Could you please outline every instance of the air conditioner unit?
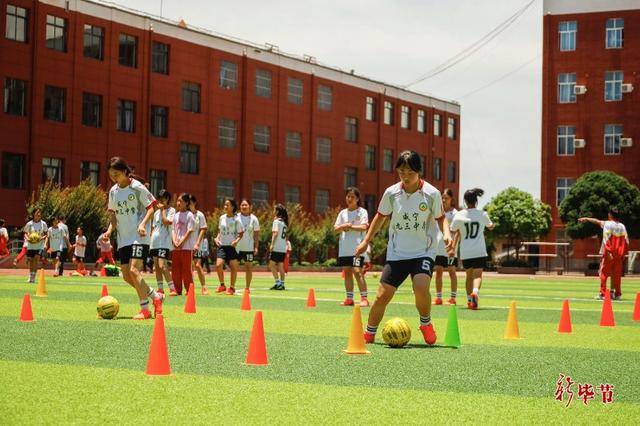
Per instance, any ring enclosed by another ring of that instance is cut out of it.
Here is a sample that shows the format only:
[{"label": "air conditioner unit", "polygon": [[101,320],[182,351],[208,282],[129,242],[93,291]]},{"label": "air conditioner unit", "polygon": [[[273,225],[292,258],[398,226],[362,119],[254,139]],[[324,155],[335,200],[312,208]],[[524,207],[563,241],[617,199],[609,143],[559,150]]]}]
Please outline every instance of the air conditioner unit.
[{"label": "air conditioner unit", "polygon": [[574,94],[578,95],[582,95],[586,93],[587,91],[587,87],[583,85],[575,85],[574,88]]},{"label": "air conditioner unit", "polygon": [[574,148],[584,148],[586,145],[586,143],[585,139],[576,139],[578,138],[574,139],[573,144]]},{"label": "air conditioner unit", "polygon": [[632,138],[621,138],[620,141],[620,146],[623,147],[627,148],[632,147],[633,143],[633,142]]},{"label": "air conditioner unit", "polygon": [[634,88],[633,84],[629,83],[625,84],[622,84],[621,87],[621,92],[624,93],[631,93],[634,89]]}]

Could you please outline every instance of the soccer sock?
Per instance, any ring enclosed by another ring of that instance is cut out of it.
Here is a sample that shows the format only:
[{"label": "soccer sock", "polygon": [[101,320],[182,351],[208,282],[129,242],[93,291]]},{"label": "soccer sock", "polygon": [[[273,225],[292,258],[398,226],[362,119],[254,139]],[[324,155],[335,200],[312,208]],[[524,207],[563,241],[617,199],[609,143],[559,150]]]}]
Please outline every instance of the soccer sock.
[{"label": "soccer sock", "polygon": [[467,298],[468,302],[471,302],[472,299],[470,294],[466,296],[468,297]]},{"label": "soccer sock", "polygon": [[479,296],[479,289],[474,287],[472,293],[477,294],[475,295]]},{"label": "soccer sock", "polygon": [[366,299],[368,296],[368,292],[366,291],[361,291],[360,293],[361,299]]},{"label": "soccer sock", "polygon": [[453,291],[450,293],[450,297],[452,298],[456,298],[457,296],[457,292]]},{"label": "soccer sock", "polygon": [[354,293],[352,290],[351,292],[347,291],[346,294],[346,298],[350,300],[353,300],[354,294]]},{"label": "soccer sock", "polygon": [[142,299],[141,298],[140,303],[141,310],[146,311],[150,310],[149,309],[149,300],[147,299]]},{"label": "soccer sock", "polygon": [[373,326],[367,325],[366,328],[366,332],[367,334],[371,334],[375,335],[377,331],[378,327],[377,326]]},{"label": "soccer sock", "polygon": [[168,285],[171,290],[175,290],[175,286],[173,282],[174,281],[170,281],[169,280]]},{"label": "soccer sock", "polygon": [[436,292],[436,298],[441,299],[442,297],[442,292]]},{"label": "soccer sock", "polygon": [[157,281],[157,288],[161,290],[163,289],[163,281],[161,280],[159,281]]},{"label": "soccer sock", "polygon": [[426,326],[430,324],[431,322],[431,316],[429,315],[424,316],[420,315],[420,326]]},{"label": "soccer sock", "polygon": [[148,293],[148,297],[150,297],[155,300],[156,299],[160,298],[159,294],[152,288],[151,287]]}]

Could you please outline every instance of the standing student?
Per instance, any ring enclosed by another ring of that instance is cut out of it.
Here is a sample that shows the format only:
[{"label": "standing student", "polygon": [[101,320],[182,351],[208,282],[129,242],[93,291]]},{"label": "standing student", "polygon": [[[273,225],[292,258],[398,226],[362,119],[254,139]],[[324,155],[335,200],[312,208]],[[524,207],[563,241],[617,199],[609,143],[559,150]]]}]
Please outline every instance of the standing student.
[{"label": "standing student", "polygon": [[[435,263],[436,298],[434,302],[435,305],[442,305],[443,272],[446,267],[450,279],[451,287],[450,298],[447,303],[456,305],[457,287],[457,277],[456,272],[457,258],[455,256],[448,256],[446,252],[442,233],[438,232],[438,248]],[[450,188],[446,188],[442,194],[444,213],[448,223],[451,224],[454,216],[457,211],[453,204],[453,192]]]},{"label": "standing student", "polygon": [[460,255],[466,275],[466,290],[469,309],[478,310],[479,294],[482,283],[482,274],[487,258],[486,245],[484,235],[484,229],[492,230],[494,226],[486,212],[476,208],[478,199],[485,193],[482,189],[475,188],[465,191],[464,198],[466,208],[456,213],[451,225],[451,229],[455,234],[455,245],[460,244]]},{"label": "standing student", "polygon": [[339,240],[338,263],[342,268],[346,293],[346,299],[340,304],[344,306],[354,306],[354,284],[353,279],[355,277],[360,293],[360,306],[365,308],[369,306],[366,282],[362,270],[364,263],[364,256],[354,256],[356,248],[364,238],[368,225],[368,214],[366,210],[360,206],[360,191],[355,187],[348,187],[345,194],[347,207],[339,212],[334,225],[334,231],[340,234]]},{"label": "standing student", "polygon": [[75,239],[75,243],[73,244],[74,250],[74,256],[73,260],[76,265],[76,271],[84,276],[87,272],[84,264],[85,253],[86,253],[87,240],[83,233],[83,229],[81,227],[77,227],[77,233]]},{"label": "standing student", "polygon": [[239,261],[244,261],[245,271],[245,288],[248,292],[252,279],[253,262],[258,253],[260,234],[260,226],[258,218],[252,212],[252,204],[248,198],[243,198],[240,204],[240,213],[239,217],[241,221],[244,232],[242,237],[237,246],[239,257]]},{"label": "standing student", "polygon": [[114,265],[115,261],[113,258],[112,250],[112,246],[109,238],[104,235],[106,234],[101,234],[96,242],[96,246],[101,256],[96,260],[95,270],[102,268],[103,264],[110,264]]},{"label": "standing student", "polygon": [[270,246],[270,254],[269,267],[276,283],[269,289],[273,290],[285,290],[285,271],[284,266],[285,256],[287,252],[287,235],[289,223],[287,210],[283,204],[277,204],[274,209],[274,214],[275,218],[272,225],[272,234]]},{"label": "standing student", "polygon": [[155,315],[162,313],[162,304],[164,296],[148,286],[141,274],[142,262],[148,255],[150,239],[150,227],[153,214],[153,208],[157,202],[141,181],[132,176],[131,170],[125,161],[119,157],[114,157],[110,160],[108,169],[109,177],[115,183],[109,191],[108,202],[108,211],[110,224],[104,235],[109,239],[112,232],[117,230],[117,241],[119,257],[124,280],[136,290],[140,303],[140,312],[133,317],[134,321],[152,318],[149,308],[149,298],[151,298],[154,307]]},{"label": "standing student", "polygon": [[207,275],[211,272],[209,259],[210,253],[209,241],[207,236],[205,232],[205,236],[202,241],[201,248],[201,264],[206,271]]},{"label": "standing student", "polygon": [[153,259],[153,263],[157,284],[158,291],[164,293],[164,286],[163,279],[167,281],[170,291],[175,290],[169,269],[168,263],[173,246],[172,241],[172,225],[175,209],[170,205],[171,195],[166,189],[161,189],[158,195],[158,203],[153,217],[150,250],[150,254]]},{"label": "standing student", "polygon": [[[216,269],[220,285],[217,289],[216,293],[221,293],[226,291],[226,295],[234,295],[238,268],[238,254],[236,248],[244,233],[244,229],[241,221],[237,213],[237,204],[235,200],[231,198],[226,198],[224,202],[224,207],[225,213],[220,216],[219,220],[218,233],[215,239],[215,242],[218,248],[217,250]],[[226,262],[230,268],[230,287],[226,288],[224,281],[224,272],[223,267]]]},{"label": "standing student", "polygon": [[390,219],[386,264],[382,273],[376,298],[371,308],[364,337],[367,343],[373,343],[378,326],[384,315],[386,307],[399,287],[407,277],[411,276],[416,306],[419,314],[420,330],[426,343],[433,346],[437,338],[431,319],[431,297],[429,288],[436,251],[435,243],[437,238],[436,228],[431,226],[433,221],[437,221],[439,230],[444,234],[445,247],[451,252],[451,243],[448,224],[443,213],[441,194],[437,189],[419,177],[422,167],[420,155],[414,151],[403,151],[398,158],[395,167],[400,178],[399,182],[387,188],[382,196],[377,212],[364,239],[357,247],[355,255],[359,256],[366,251],[367,247],[386,220]]},{"label": "standing student", "polygon": [[8,256],[9,254],[8,248],[9,235],[7,229],[3,226],[5,225],[5,221],[4,219],[0,219],[0,259]]},{"label": "standing student", "polygon": [[193,253],[194,264],[194,268],[198,276],[201,287],[201,293],[204,295],[208,295],[209,291],[206,285],[205,277],[201,260],[201,244],[205,237],[207,230],[207,225],[206,218],[203,212],[197,209],[197,200],[195,196],[191,194],[190,210],[194,216],[196,226],[194,232],[191,236],[193,243],[194,255]]},{"label": "standing student", "polygon": [[172,252],[172,266],[171,270],[172,280],[175,287],[170,290],[170,296],[174,296],[181,295],[183,290],[187,292],[189,288],[193,283],[192,259],[193,255],[195,240],[193,236],[196,230],[196,225],[195,218],[190,209],[191,197],[188,193],[183,193],[177,198],[176,205],[176,211],[173,217],[172,228],[172,240],[174,248]]},{"label": "standing student", "polygon": [[63,260],[61,258],[61,251],[62,247],[67,247],[68,239],[63,231],[59,226],[59,219],[55,217],[52,220],[52,226],[48,229],[45,241],[45,247],[49,247],[47,251],[51,259],[55,259],[54,271],[54,277],[59,276],[60,264]]},{"label": "standing student", "polygon": [[602,257],[599,271],[600,283],[599,299],[604,299],[607,288],[607,278],[611,276],[611,287],[610,294],[612,300],[621,300],[621,280],[623,269],[623,261],[628,252],[629,240],[625,225],[619,221],[619,214],[617,210],[613,208],[608,211],[608,220],[604,221],[588,217],[579,218],[580,223],[589,222],[597,225],[602,228],[602,244],[599,252]]},{"label": "standing student", "polygon": [[[35,277],[38,264],[41,260],[45,241],[46,234],[48,230],[47,225],[41,218],[42,214],[41,210],[38,207],[33,214],[33,218],[23,227],[24,238],[27,243],[27,250],[26,254],[28,261],[30,272],[28,282],[31,283],[35,283]],[[30,240],[30,235],[34,235],[34,240]]]},{"label": "standing student", "polygon": [[69,254],[69,250],[71,246],[70,239],[71,239],[68,227],[66,224],[66,216],[59,216],[59,227],[64,231],[66,239],[65,238],[66,244],[62,246],[60,254],[61,261],[59,265],[58,275],[63,277],[64,271],[64,264],[68,259]]}]

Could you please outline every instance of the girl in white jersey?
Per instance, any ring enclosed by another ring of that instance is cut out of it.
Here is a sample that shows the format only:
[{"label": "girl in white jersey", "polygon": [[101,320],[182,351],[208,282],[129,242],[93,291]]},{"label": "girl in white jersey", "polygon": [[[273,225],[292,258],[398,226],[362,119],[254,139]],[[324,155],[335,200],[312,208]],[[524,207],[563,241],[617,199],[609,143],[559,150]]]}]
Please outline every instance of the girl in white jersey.
[{"label": "girl in white jersey", "polygon": [[194,217],[196,226],[194,231],[191,236],[194,251],[193,256],[194,264],[194,268],[198,276],[201,287],[201,291],[202,295],[208,295],[209,291],[206,285],[205,276],[201,259],[202,255],[200,250],[202,242],[206,238],[206,233],[208,228],[206,218],[203,212],[197,209],[197,200],[195,195],[191,195],[190,210]]},{"label": "girl in white jersey", "polygon": [[[397,289],[407,277],[411,276],[416,305],[420,318],[420,330],[426,343],[432,346],[436,341],[437,337],[431,321],[431,298],[429,288],[436,251],[437,229],[444,234],[444,241],[448,254],[453,254],[448,224],[443,213],[441,194],[436,188],[419,178],[422,167],[420,155],[414,151],[402,151],[396,163],[396,169],[401,181],[386,189],[381,199],[377,213],[370,225],[367,235],[356,249],[355,256],[359,256],[366,251],[368,245],[387,219],[390,219],[387,256],[376,298],[370,310],[365,336],[366,343],[373,343],[378,326],[384,315],[386,307],[393,297]],[[438,226],[431,226],[436,221]]]},{"label": "girl in white jersey", "polygon": [[478,309],[479,292],[482,284],[482,275],[487,257],[486,245],[484,237],[484,228],[491,230],[494,226],[486,212],[476,208],[478,198],[484,194],[483,189],[475,188],[466,191],[464,195],[464,200],[467,208],[456,213],[451,225],[451,231],[455,232],[455,243],[460,245],[460,257],[462,260],[466,275],[466,288],[468,303],[468,308],[474,310]]},{"label": "girl in white jersey", "polygon": [[[216,271],[219,279],[220,285],[217,290],[218,293],[224,292],[228,295],[234,295],[238,268],[238,255],[236,247],[243,235],[244,231],[241,221],[237,214],[237,202],[231,198],[226,198],[224,202],[224,208],[225,212],[219,219],[218,233],[215,239],[217,248]],[[226,288],[224,281],[224,272],[223,267],[226,262],[230,268],[230,287]]]},{"label": "girl in white jersey", "polygon": [[258,253],[260,234],[260,226],[259,221],[256,216],[252,213],[252,204],[249,199],[243,198],[240,204],[240,213],[239,217],[241,221],[244,231],[242,238],[236,247],[238,251],[239,260],[244,262],[245,268],[245,289],[249,291],[252,279],[253,262]]},{"label": "girl in white jersey", "polygon": [[158,201],[157,208],[153,216],[150,249],[150,254],[153,259],[158,291],[164,293],[163,284],[163,279],[167,281],[169,288],[171,294],[176,293],[175,287],[171,278],[168,262],[173,247],[172,240],[172,226],[175,210],[171,205],[171,194],[165,189],[161,189],[157,196]]},{"label": "girl in white jersey", "polygon": [[176,211],[173,217],[172,228],[172,242],[174,249],[171,254],[172,264],[171,272],[175,290],[170,290],[170,296],[182,295],[183,287],[186,293],[193,282],[192,258],[195,241],[192,237],[196,230],[195,218],[189,208],[191,201],[191,194],[183,193],[177,198],[176,205]]},{"label": "girl in white jersey", "polygon": [[[27,245],[27,249],[26,254],[30,271],[28,282],[31,283],[35,283],[35,277],[38,263],[40,262],[47,232],[48,231],[47,224],[41,220],[42,213],[40,209],[36,209],[33,214],[33,219],[28,222],[23,229],[24,235],[24,239]],[[35,235],[33,240],[28,239],[30,235]],[[34,238],[36,234],[39,238]]]},{"label": "girl in white jersey", "polygon": [[270,246],[270,256],[269,267],[276,283],[269,289],[274,290],[285,290],[285,276],[284,263],[287,250],[287,233],[289,224],[287,211],[284,205],[278,203],[274,209],[274,214],[275,218],[272,227],[272,236]]},{"label": "girl in white jersey", "polygon": [[344,306],[354,306],[354,288],[353,277],[357,281],[361,297],[360,306],[368,308],[369,304],[367,297],[367,287],[362,270],[364,263],[364,256],[354,256],[356,248],[364,237],[368,226],[368,214],[366,210],[360,206],[360,193],[357,187],[349,187],[346,191],[346,200],[347,208],[340,211],[336,219],[334,226],[334,231],[340,234],[339,241],[338,266],[341,266],[344,274],[346,294],[346,299],[340,304]]},{"label": "girl in white jersey", "polygon": [[142,261],[148,257],[149,244],[150,224],[156,200],[143,184],[132,176],[131,170],[125,161],[119,157],[113,157],[110,161],[108,171],[110,179],[115,183],[109,192],[108,201],[108,213],[110,224],[104,235],[109,239],[112,232],[117,230],[118,253],[124,280],[135,289],[139,297],[141,310],[132,319],[141,320],[152,318],[149,309],[149,297],[153,303],[155,314],[161,314],[164,296],[148,286],[141,275]]},{"label": "girl in white jersey", "polygon": [[74,243],[72,246],[74,250],[74,255],[73,260],[76,267],[76,272],[82,275],[86,275],[87,273],[84,263],[85,254],[87,245],[87,241],[86,236],[84,236],[82,227],[77,227],[77,232]]},{"label": "girl in white jersey", "polygon": [[[457,258],[455,256],[448,257],[446,252],[442,234],[439,232],[438,245],[438,252],[435,261],[436,298],[434,302],[435,305],[442,305],[443,272],[446,267],[451,283],[451,289],[450,298],[447,304],[456,304],[457,288],[457,277],[456,272]],[[453,192],[450,188],[446,188],[442,194],[443,206],[447,222],[451,224],[454,216],[457,211],[453,205]]]}]

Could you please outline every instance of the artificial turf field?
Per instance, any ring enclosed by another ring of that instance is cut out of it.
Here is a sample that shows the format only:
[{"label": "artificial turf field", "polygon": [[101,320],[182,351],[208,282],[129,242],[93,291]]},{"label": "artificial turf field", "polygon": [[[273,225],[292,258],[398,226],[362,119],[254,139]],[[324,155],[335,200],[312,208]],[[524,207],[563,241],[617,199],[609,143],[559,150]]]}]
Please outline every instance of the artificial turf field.
[{"label": "artificial turf field", "polygon": [[[439,342],[435,347],[426,347],[420,334],[410,286],[405,282],[388,308],[385,319],[397,315],[409,321],[413,334],[409,347],[394,350],[384,345],[379,332],[376,344],[367,346],[372,355],[350,356],[342,353],[348,338],[352,310],[338,305],[343,296],[340,274],[291,274],[284,292],[268,291],[271,280],[266,274],[256,274],[251,294],[253,310],[262,310],[270,365],[262,367],[244,365],[254,312],[240,311],[241,296],[197,296],[197,314],[183,314],[184,297],[167,298],[164,311],[172,374],[167,377],[152,377],[144,374],[153,322],[128,320],[138,309],[135,293],[118,278],[47,278],[48,298],[34,298],[35,286],[25,283],[25,275],[0,275],[0,424],[119,423],[131,424],[236,423],[396,423],[507,422],[528,423],[553,422],[637,424],[640,414],[640,322],[632,322],[633,301],[640,288],[640,278],[623,278],[624,301],[613,302],[616,328],[599,327],[601,302],[594,300],[597,278],[485,276],[478,311],[467,311],[464,297],[459,297],[458,314],[462,346],[458,349],[440,346],[445,336],[448,306],[434,306],[432,315]],[[97,320],[95,308],[103,282],[120,302],[120,315],[115,321]],[[598,390],[587,406],[578,398],[577,383],[614,384],[613,403],[603,404]],[[503,340],[509,302],[516,299],[521,340]],[[561,403],[554,398],[560,372],[573,378],[574,401],[566,408],[567,394]],[[556,333],[563,298],[570,298],[573,333],[569,335]],[[35,323],[17,322],[24,292],[31,292]],[[313,310],[304,306],[309,287],[314,287],[318,304]],[[210,287],[215,288],[215,274],[207,276]],[[368,277],[371,289],[377,279]],[[242,273],[237,288],[244,286]]]}]

